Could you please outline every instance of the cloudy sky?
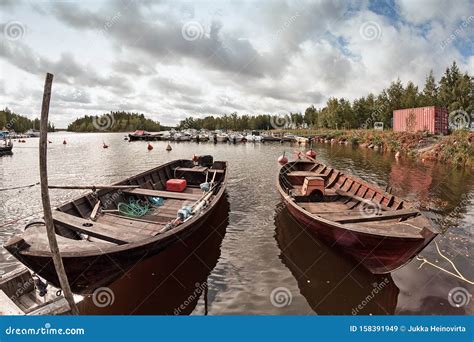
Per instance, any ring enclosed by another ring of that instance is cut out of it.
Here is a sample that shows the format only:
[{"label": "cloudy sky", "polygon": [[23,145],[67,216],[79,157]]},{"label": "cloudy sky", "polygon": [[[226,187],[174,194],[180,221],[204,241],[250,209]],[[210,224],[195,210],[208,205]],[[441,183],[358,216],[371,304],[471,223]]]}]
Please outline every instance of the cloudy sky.
[{"label": "cloudy sky", "polygon": [[391,1],[192,1],[186,2],[141,0],[93,1],[34,1],[0,0],[2,43],[0,47],[0,103],[16,112],[35,118],[39,113],[45,73],[52,72],[55,76],[50,117],[57,127],[64,127],[75,118],[87,114],[98,114],[112,110],[138,111],[165,124],[175,124],[188,115],[201,116],[211,113],[280,113],[303,111],[310,105],[322,106],[331,95],[350,99],[373,92],[378,92],[398,77],[405,83],[410,79],[422,88],[427,73],[432,68],[437,79],[454,59],[463,71],[474,73],[474,1],[407,0]]}]

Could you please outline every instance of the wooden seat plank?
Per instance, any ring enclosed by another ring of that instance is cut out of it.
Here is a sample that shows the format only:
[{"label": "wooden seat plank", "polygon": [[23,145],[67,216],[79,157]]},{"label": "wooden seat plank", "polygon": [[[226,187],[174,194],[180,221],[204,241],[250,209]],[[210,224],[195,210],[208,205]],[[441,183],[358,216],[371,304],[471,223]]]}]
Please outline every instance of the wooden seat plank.
[{"label": "wooden seat plank", "polygon": [[146,235],[137,233],[118,226],[113,226],[81,218],[58,211],[53,212],[53,218],[54,222],[65,226],[68,228],[81,233],[86,234],[99,239],[118,244],[125,244],[131,242],[140,240],[149,237]]},{"label": "wooden seat plank", "polygon": [[346,216],[330,216],[326,218],[336,222],[345,224],[346,223],[353,223],[366,222],[387,220],[407,217],[414,216],[419,214],[419,210],[414,210],[406,209],[408,210],[403,210],[385,211],[380,213],[376,215],[369,216],[365,215],[351,216],[352,217]]},{"label": "wooden seat plank", "polygon": [[287,172],[287,176],[292,177],[326,177],[327,175],[328,174],[315,172],[309,171],[293,171],[288,173]]},{"label": "wooden seat plank", "polygon": [[203,173],[209,170],[208,169],[207,167],[200,166],[196,166],[192,168],[179,167],[175,168],[175,171],[184,172],[194,172]]},{"label": "wooden seat plank", "polygon": [[201,198],[203,196],[200,194],[194,194],[183,192],[176,192],[156,190],[153,190],[137,188],[129,190],[123,192],[130,194],[145,196],[155,197],[159,197],[175,199],[187,200],[191,200],[195,201]]}]

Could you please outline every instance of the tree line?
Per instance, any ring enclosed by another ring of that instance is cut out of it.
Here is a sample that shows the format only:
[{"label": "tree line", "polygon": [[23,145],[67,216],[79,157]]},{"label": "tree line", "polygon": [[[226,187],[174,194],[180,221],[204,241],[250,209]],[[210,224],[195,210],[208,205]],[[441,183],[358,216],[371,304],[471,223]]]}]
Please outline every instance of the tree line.
[{"label": "tree line", "polygon": [[437,83],[431,71],[426,77],[425,84],[421,92],[414,83],[410,81],[404,86],[400,80],[393,81],[389,86],[376,95],[372,94],[358,98],[351,102],[347,99],[331,97],[323,108],[316,108],[312,105],[306,109],[304,113],[291,113],[280,116],[267,114],[257,115],[239,115],[235,113],[228,115],[210,115],[203,118],[195,118],[189,117],[181,121],[179,125],[180,129],[189,128],[213,130],[217,129],[248,130],[265,130],[275,128],[299,128],[303,127],[316,128],[346,129],[357,128],[372,128],[375,122],[383,122],[385,127],[392,127],[392,120],[393,110],[426,106],[438,106],[447,108],[449,112],[456,110],[463,110],[469,113],[474,112],[474,78],[467,73],[462,74],[454,61],[451,66],[447,68],[441,79]]},{"label": "tree line", "polygon": [[87,115],[77,119],[68,125],[67,130],[77,132],[99,132],[103,131],[114,132],[124,132],[137,130],[158,131],[162,128],[159,122],[146,118],[143,114],[120,111],[112,112],[104,114],[92,116]]},{"label": "tree line", "polygon": [[[17,133],[25,133],[28,129],[33,129],[40,130],[40,122],[39,118],[32,120],[22,115],[14,113],[7,107],[0,111],[0,129],[8,131],[14,131]],[[55,130],[55,126],[50,121],[48,124],[48,131],[52,132]]]}]

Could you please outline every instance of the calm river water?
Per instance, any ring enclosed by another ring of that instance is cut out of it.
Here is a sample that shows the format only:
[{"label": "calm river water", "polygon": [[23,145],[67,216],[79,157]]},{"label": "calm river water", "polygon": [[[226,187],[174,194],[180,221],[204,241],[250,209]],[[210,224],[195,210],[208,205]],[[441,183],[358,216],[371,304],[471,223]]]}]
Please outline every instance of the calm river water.
[{"label": "calm river water", "polygon": [[[159,314],[230,315],[395,314],[474,314],[474,301],[460,307],[450,305],[449,294],[458,286],[473,294],[474,287],[428,265],[419,268],[421,261],[415,260],[390,275],[374,276],[363,269],[355,268],[353,261],[321,243],[296,223],[282,206],[275,187],[275,180],[279,167],[275,160],[284,151],[291,152],[299,146],[272,144],[253,144],[171,143],[173,151],[165,152],[166,142],[153,142],[154,150],[148,152],[145,142],[128,142],[123,140],[124,134],[85,134],[55,133],[50,135],[49,156],[50,184],[107,184],[149,169],[172,159],[189,158],[194,154],[212,154],[215,160],[228,160],[230,170],[230,179],[227,190],[227,200],[220,203],[219,210],[208,225],[182,243],[177,243],[161,254],[146,260],[108,287],[109,301],[103,305],[88,296],[79,308],[83,314]],[[394,193],[436,209],[437,213],[428,213],[438,227],[446,232],[436,239],[442,252],[454,261],[466,278],[474,279],[472,257],[473,241],[471,231],[474,221],[474,176],[469,170],[406,160],[395,161],[392,155],[338,145],[317,144],[318,158],[334,167],[354,174],[383,187],[391,185]],[[41,210],[38,185],[27,189],[0,192],[0,240],[2,244]],[[0,189],[34,183],[39,181],[37,139],[28,139],[26,143],[15,143],[14,155],[0,157]],[[57,205],[78,196],[80,191],[51,190],[52,204]],[[19,263],[0,247],[0,274],[13,270]],[[434,241],[421,254],[429,260],[450,270],[448,263],[437,254]],[[102,148],[103,140],[111,146],[107,149]],[[68,145],[61,143],[66,137]]]}]

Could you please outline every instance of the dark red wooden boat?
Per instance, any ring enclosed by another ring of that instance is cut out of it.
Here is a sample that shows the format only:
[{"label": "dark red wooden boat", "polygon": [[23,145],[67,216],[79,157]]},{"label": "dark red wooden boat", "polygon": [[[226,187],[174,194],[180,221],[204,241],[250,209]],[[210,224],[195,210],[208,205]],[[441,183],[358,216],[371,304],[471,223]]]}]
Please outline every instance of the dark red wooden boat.
[{"label": "dark red wooden boat", "polygon": [[[140,261],[158,253],[174,242],[189,235],[205,223],[224,194],[227,180],[227,163],[222,161],[212,161],[207,166],[190,160],[176,160],[114,184],[115,188],[105,188],[78,198],[54,210],[53,215],[59,247],[67,275],[73,292],[83,293],[112,282]],[[38,274],[55,285],[59,285],[48,242],[44,223],[38,222],[27,225],[23,234],[11,238],[4,247],[21,262]],[[120,203],[128,203],[132,197],[144,201],[152,197],[161,197],[165,204],[158,206],[150,206],[151,210],[145,215],[140,217],[130,217],[116,211]],[[183,192],[164,191],[167,180],[185,178],[188,184]],[[192,208],[192,213],[185,219],[176,221],[178,211],[185,206]],[[207,189],[201,190],[200,185],[206,182],[211,186]]]},{"label": "dark red wooden boat", "polygon": [[430,221],[410,203],[356,177],[346,174],[316,161],[297,160],[284,165],[280,170],[277,182],[278,189],[289,211],[302,226],[313,231],[324,241],[350,255],[371,272],[375,274],[388,273],[406,264],[424,248],[437,234]]}]

